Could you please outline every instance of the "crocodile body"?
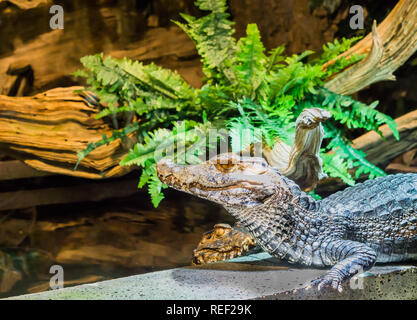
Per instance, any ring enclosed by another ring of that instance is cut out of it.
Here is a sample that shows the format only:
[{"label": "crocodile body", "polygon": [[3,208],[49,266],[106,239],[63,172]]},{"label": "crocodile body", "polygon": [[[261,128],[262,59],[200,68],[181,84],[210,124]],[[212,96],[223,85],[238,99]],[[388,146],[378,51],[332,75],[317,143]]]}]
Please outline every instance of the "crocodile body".
[{"label": "crocodile body", "polygon": [[161,181],[174,188],[219,203],[245,227],[263,249],[275,257],[306,266],[325,267],[332,267],[326,275],[313,281],[313,285],[320,287],[327,285],[342,291],[342,282],[359,272],[368,270],[377,262],[395,262],[417,259],[417,174],[405,174],[391,175],[367,181],[318,201],[302,191],[298,185],[267,164],[263,158],[240,157],[231,153],[220,155],[201,164],[186,166],[175,165],[172,161],[163,159],[157,165],[158,174]]}]

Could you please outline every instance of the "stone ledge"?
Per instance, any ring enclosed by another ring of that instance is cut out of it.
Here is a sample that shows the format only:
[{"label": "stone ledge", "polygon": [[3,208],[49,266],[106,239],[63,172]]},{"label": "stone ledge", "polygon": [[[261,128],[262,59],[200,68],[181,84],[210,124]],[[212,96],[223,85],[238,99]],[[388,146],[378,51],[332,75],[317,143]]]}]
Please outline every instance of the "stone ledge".
[{"label": "stone ledge", "polygon": [[417,267],[412,265],[400,266],[376,266],[369,271],[359,276],[355,286],[362,281],[363,289],[351,289],[349,282],[344,284],[344,291],[340,294],[331,290],[323,290],[318,293],[316,289],[305,290],[311,280],[326,273],[326,269],[302,269],[279,261],[265,253],[259,253],[248,256],[237,258],[225,263],[219,263],[195,267],[185,267],[133,276],[39,293],[12,297],[7,299],[39,299],[46,300],[69,299],[102,299],[107,300],[134,299],[147,300],[151,299],[172,300],[203,300],[207,299],[216,300],[241,299],[417,299]]}]

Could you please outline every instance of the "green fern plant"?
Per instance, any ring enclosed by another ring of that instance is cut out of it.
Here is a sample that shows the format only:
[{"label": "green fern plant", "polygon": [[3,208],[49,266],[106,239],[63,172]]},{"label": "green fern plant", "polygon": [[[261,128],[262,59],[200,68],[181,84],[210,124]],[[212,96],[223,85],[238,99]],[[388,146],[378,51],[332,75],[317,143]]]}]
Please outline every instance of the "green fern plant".
[{"label": "green fern plant", "polygon": [[[252,23],[247,26],[246,35],[237,41],[233,36],[235,31],[227,9],[226,0],[196,0],[196,7],[209,13],[199,19],[182,13],[183,22],[175,22],[194,42],[203,64],[204,79],[202,88],[194,89],[175,72],[152,64],[145,65],[125,58],[120,60],[98,54],[80,59],[84,68],[75,74],[87,78],[88,89],[97,94],[104,108],[97,117],[110,117],[116,129],[111,137],[103,136],[102,140],[89,144],[86,149],[78,153],[79,159],[78,163],[94,149],[115,139],[121,139],[135,131],[138,142],[121,162],[121,165],[135,165],[143,169],[138,187],[147,186],[155,208],[163,198],[162,190],[166,187],[157,178],[155,166],[160,157],[170,157],[180,163],[198,163],[210,149],[216,150],[218,141],[226,139],[222,134],[216,134],[214,141],[206,139],[211,129],[226,129],[230,139],[230,149],[234,152],[241,152],[254,143],[265,143],[272,148],[277,138],[291,144],[294,138],[294,123],[297,116],[307,107],[320,107],[330,111],[333,118],[325,123],[325,145],[321,153],[324,171],[332,176],[341,178],[345,183],[352,185],[360,174],[368,174],[370,178],[385,175],[383,171],[366,160],[366,154],[353,148],[347,136],[349,130],[358,129],[373,130],[381,134],[378,128],[381,124],[388,124],[397,139],[399,138],[395,122],[388,116],[376,110],[377,102],[367,105],[348,97],[324,89],[323,83],[329,77],[363,58],[358,55],[352,55],[347,58],[337,58],[339,54],[349,49],[358,38],[336,40],[323,46],[323,52],[318,58],[312,58],[313,51],[307,51],[298,55],[286,56],[282,45],[266,53],[257,25]],[[329,61],[333,62],[325,70],[321,67]],[[356,168],[356,176],[352,177],[349,171]]]},{"label": "green fern plant", "polygon": [[360,55],[356,54],[352,54],[347,58],[343,57],[336,59],[338,55],[346,51],[350,48],[352,44],[363,37],[353,37],[349,39],[343,38],[340,43],[338,39],[335,39],[333,43],[329,42],[327,45],[323,45],[323,53],[317,63],[322,65],[334,59],[334,63],[329,66],[326,70],[326,75],[329,76],[340,71],[344,69],[350,65],[357,62],[365,57],[365,54]]}]

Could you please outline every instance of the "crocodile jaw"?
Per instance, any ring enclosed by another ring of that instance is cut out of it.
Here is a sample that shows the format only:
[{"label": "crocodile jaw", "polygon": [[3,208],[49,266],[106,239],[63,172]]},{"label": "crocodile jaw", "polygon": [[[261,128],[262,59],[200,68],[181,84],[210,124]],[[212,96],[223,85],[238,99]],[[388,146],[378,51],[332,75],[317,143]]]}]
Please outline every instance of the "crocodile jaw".
[{"label": "crocodile jaw", "polygon": [[157,164],[157,171],[159,179],[164,183],[172,188],[198,196],[226,206],[255,206],[263,203],[275,193],[277,184],[276,177],[277,173],[270,169],[250,163],[237,163],[235,169],[229,172],[220,172],[215,160],[211,160],[195,165],[190,165],[186,166],[175,164],[171,159],[162,159]]}]

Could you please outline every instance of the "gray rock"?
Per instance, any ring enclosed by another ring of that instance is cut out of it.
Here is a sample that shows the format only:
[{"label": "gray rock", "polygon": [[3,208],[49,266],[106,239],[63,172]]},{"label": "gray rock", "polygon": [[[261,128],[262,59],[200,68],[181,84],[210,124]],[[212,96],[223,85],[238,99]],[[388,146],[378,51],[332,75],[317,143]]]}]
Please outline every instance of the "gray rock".
[{"label": "gray rock", "polygon": [[322,269],[316,269],[298,268],[277,260],[266,253],[262,252],[224,262],[194,267],[179,268],[100,282],[33,294],[12,297],[7,299],[40,299],[44,300],[69,299],[161,299],[165,300],[180,299],[194,299],[198,300],[211,299],[215,300],[238,299],[392,299],[417,299],[417,267],[412,265],[402,266],[377,266],[344,284],[343,292],[339,293],[329,289],[323,289],[319,292],[315,289],[306,289],[311,280],[324,274],[328,270]]}]

